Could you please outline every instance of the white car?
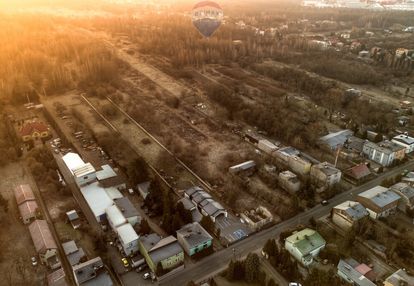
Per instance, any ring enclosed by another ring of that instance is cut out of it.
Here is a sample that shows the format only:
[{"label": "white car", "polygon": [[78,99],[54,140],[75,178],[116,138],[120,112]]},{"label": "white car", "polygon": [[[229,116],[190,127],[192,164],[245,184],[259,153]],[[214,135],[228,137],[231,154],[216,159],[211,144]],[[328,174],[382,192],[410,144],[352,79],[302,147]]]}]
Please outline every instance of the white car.
[{"label": "white car", "polygon": [[303,286],[299,283],[295,282],[291,282],[290,281],[289,286]]},{"label": "white car", "polygon": [[150,278],[151,277],[150,273],[146,272],[148,273],[144,273],[143,275],[143,279],[146,280]]},{"label": "white car", "polygon": [[38,264],[36,257],[32,256],[34,257],[31,257],[31,262],[32,266],[37,266]]}]

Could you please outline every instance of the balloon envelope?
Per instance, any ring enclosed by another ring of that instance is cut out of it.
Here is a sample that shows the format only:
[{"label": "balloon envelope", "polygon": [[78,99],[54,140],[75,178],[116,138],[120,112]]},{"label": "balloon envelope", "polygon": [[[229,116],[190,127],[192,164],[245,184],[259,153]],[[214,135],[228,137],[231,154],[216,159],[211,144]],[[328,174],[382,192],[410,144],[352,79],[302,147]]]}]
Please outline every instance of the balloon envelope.
[{"label": "balloon envelope", "polygon": [[210,37],[220,26],[223,18],[223,12],[220,6],[216,3],[212,1],[203,1],[198,3],[193,7],[192,14],[192,21],[194,25],[201,34],[206,37]]}]

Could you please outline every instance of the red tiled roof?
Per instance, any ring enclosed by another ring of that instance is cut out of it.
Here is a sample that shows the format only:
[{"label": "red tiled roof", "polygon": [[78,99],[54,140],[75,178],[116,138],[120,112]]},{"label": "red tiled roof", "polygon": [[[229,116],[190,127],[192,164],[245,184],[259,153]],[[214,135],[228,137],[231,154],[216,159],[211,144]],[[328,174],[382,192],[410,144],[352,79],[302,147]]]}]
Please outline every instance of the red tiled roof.
[{"label": "red tiled roof", "polygon": [[35,200],[35,198],[31,188],[29,185],[25,184],[26,185],[20,185],[16,187],[14,192],[17,203],[17,205],[19,205],[26,201]]},{"label": "red tiled roof", "polygon": [[38,253],[44,253],[49,249],[57,249],[57,246],[47,223],[45,220],[35,220],[31,225],[30,223],[29,229],[35,248]]},{"label": "red tiled roof", "polygon": [[28,136],[32,135],[35,131],[42,133],[40,132],[47,132],[48,130],[48,128],[46,124],[42,122],[35,121],[33,122],[29,122],[24,124],[20,131],[21,136]]},{"label": "red tiled roof", "polygon": [[349,171],[350,175],[356,179],[360,179],[370,175],[371,173],[368,167],[364,164],[360,164],[358,165],[353,167],[349,169]]}]

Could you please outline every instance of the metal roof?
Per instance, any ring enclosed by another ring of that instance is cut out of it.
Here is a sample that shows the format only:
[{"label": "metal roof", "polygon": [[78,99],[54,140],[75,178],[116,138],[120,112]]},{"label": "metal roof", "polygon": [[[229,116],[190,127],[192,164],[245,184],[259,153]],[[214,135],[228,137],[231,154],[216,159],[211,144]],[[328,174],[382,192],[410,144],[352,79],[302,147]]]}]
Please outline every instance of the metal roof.
[{"label": "metal roof", "polygon": [[65,286],[69,285],[66,283],[65,277],[65,273],[62,267],[59,269],[47,275],[48,286]]},{"label": "metal roof", "polygon": [[406,282],[406,285],[409,286],[414,286],[414,276],[408,275],[407,272],[402,269],[399,269],[387,278],[387,279],[384,281],[389,283],[393,286],[400,286],[402,281]]},{"label": "metal roof", "polygon": [[115,171],[114,171],[110,165],[107,164],[100,167],[103,169],[96,172],[96,176],[98,180],[102,180],[114,177],[118,176],[117,175]]},{"label": "metal roof", "polygon": [[334,207],[334,209],[339,209],[345,211],[348,215],[350,217],[354,220],[357,220],[366,216],[370,214],[368,212],[363,205],[358,202],[350,201],[346,201]]},{"label": "metal roof", "polygon": [[87,163],[85,164],[80,166],[72,170],[74,176],[79,178],[90,174],[95,172],[95,168],[93,167],[91,163]]},{"label": "metal roof", "polygon": [[63,250],[64,248],[65,255],[68,255],[77,251],[78,251],[78,248],[74,240],[69,241],[64,243],[62,243]]},{"label": "metal roof", "polygon": [[235,165],[229,168],[229,170],[234,171],[243,170],[247,170],[256,166],[256,163],[252,160],[248,160],[250,161],[247,161],[237,165]]},{"label": "metal roof", "polygon": [[193,194],[192,199],[195,203],[199,204],[200,203],[206,199],[212,198],[211,195],[204,191],[198,191],[197,193]]},{"label": "metal roof", "polygon": [[117,232],[120,239],[125,244],[126,244],[130,243],[139,239],[139,237],[135,231],[131,224],[127,223],[123,225],[122,225],[117,228]]},{"label": "metal roof", "polygon": [[191,248],[196,247],[199,245],[212,240],[212,236],[197,222],[196,222],[185,225],[181,229],[177,231],[177,238],[182,237],[186,248],[190,249]]},{"label": "metal roof", "polygon": [[124,217],[122,213],[116,205],[113,205],[107,208],[106,207],[105,213],[106,211],[108,221],[112,224],[115,228],[126,223],[127,221],[125,217]]},{"label": "metal roof", "polygon": [[390,187],[390,190],[396,192],[398,193],[396,194],[402,195],[409,199],[413,198],[414,196],[414,188],[410,186],[406,183],[400,182]]},{"label": "metal roof", "polygon": [[84,162],[79,155],[75,153],[70,152],[61,157],[63,160],[68,169],[73,173],[73,169],[74,170],[85,164]]},{"label": "metal roof", "polygon": [[335,148],[338,146],[342,146],[346,142],[349,137],[353,135],[353,131],[346,129],[347,130],[342,130],[337,132],[331,133],[328,134],[320,138],[319,140],[323,142],[331,148]]},{"label": "metal roof", "polygon": [[371,281],[363,275],[357,271],[354,267],[347,263],[345,260],[341,259],[338,264],[337,269],[341,272],[358,286],[376,286],[376,284]]},{"label": "metal roof", "polygon": [[185,194],[190,197],[194,195],[196,193],[200,191],[204,191],[203,190],[202,188],[198,186],[195,186],[190,188],[186,190],[185,189]]},{"label": "metal roof", "polygon": [[178,243],[177,239],[172,236],[170,236],[165,238],[157,243],[161,246],[155,247],[150,251],[149,255],[154,264],[156,265],[161,261],[168,258],[183,252],[183,250],[179,243]]},{"label": "metal roof", "polygon": [[196,208],[196,207],[192,201],[185,197],[181,199],[177,202],[181,202],[186,210],[192,210]]},{"label": "metal roof", "polygon": [[38,207],[36,201],[26,201],[18,206],[21,217],[26,218],[24,217],[30,216],[34,216]]},{"label": "metal roof", "polygon": [[46,221],[47,220],[36,220],[30,224],[29,227],[30,234],[34,243],[35,248],[38,253],[43,253],[47,251],[45,250],[52,249],[57,249],[57,246],[51,233],[48,225]]},{"label": "metal roof", "polygon": [[123,198],[114,199],[114,202],[115,204],[122,213],[125,218],[129,218],[137,216],[139,216],[139,212],[127,197],[121,197]]},{"label": "metal roof", "polygon": [[287,238],[286,237],[286,241],[290,243],[299,250],[302,254],[304,256],[308,255],[310,252],[323,246],[327,243],[326,242],[319,233],[314,230],[307,228],[303,230],[293,234]]},{"label": "metal roof", "polygon": [[95,279],[97,275],[97,271],[102,268],[104,267],[103,261],[100,257],[96,257],[83,263],[73,266],[73,272],[75,276],[76,281],[80,284],[92,279]]},{"label": "metal roof", "polygon": [[80,188],[81,192],[95,216],[98,217],[104,214],[105,213],[105,209],[112,205],[113,201],[104,189],[100,187],[98,182],[94,182],[94,183],[84,186]]},{"label": "metal roof", "polygon": [[335,168],[335,166],[327,162],[322,162],[324,163],[317,164],[312,166],[311,168],[314,168],[320,171],[329,176],[334,174],[341,173],[341,172],[339,169]]},{"label": "metal roof", "polygon": [[377,186],[375,187],[370,189],[358,195],[358,196],[369,199],[372,202],[381,208],[387,205],[399,200],[400,196],[395,193],[390,191],[386,188],[381,186]]},{"label": "metal roof", "polygon": [[35,200],[35,197],[31,188],[30,185],[26,184],[22,185],[20,185],[15,188],[14,192],[17,204],[18,205],[26,201],[33,200]]},{"label": "metal roof", "polygon": [[213,200],[212,200],[208,202],[209,203],[205,205],[201,208],[210,216],[212,216],[214,217],[220,214],[225,214],[226,212],[225,208],[220,204],[217,202]]},{"label": "metal roof", "polygon": [[402,143],[407,145],[411,145],[414,144],[414,138],[407,135],[405,135],[401,134],[396,136],[392,139],[394,140]]}]

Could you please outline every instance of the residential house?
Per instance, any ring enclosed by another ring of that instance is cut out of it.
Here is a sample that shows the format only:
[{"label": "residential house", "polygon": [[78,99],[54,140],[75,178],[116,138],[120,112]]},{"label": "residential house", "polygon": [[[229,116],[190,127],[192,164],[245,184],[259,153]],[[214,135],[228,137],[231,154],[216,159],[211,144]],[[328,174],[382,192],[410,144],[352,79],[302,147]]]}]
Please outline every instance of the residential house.
[{"label": "residential house", "polygon": [[103,261],[100,257],[96,257],[83,263],[76,265],[72,268],[75,280],[76,286],[113,286],[114,284],[104,265]]},{"label": "residential house", "polygon": [[256,166],[256,163],[252,160],[250,160],[234,166],[233,166],[229,168],[229,172],[233,174],[242,174],[247,176],[251,175],[254,171]]},{"label": "residential house", "polygon": [[350,137],[354,134],[353,131],[347,129],[345,130],[341,130],[337,132],[331,133],[328,134],[320,138],[319,137],[319,142],[327,149],[332,151],[336,150],[340,147],[344,146],[344,145]]},{"label": "residential house", "polygon": [[372,175],[371,171],[369,169],[366,164],[362,163],[345,170],[344,174],[345,178],[353,183],[358,184],[362,183],[368,180]]},{"label": "residential house", "polygon": [[141,253],[144,257],[151,271],[155,273],[163,272],[171,270],[175,268],[183,266],[184,262],[184,252],[177,239],[171,236],[161,239],[161,237],[154,233],[147,235],[141,236],[139,240],[139,249]]},{"label": "residential house", "polygon": [[339,277],[340,277],[352,285],[361,286],[375,286],[377,285],[364,275],[369,275],[374,276],[373,270],[366,265],[358,263],[355,259],[345,259],[347,260],[340,259],[337,268],[337,273]]},{"label": "residential house", "polygon": [[398,204],[398,209],[399,209],[404,212],[408,210],[414,210],[414,188],[406,183],[402,182],[400,182],[390,187],[390,190],[394,192],[401,197],[401,198]]},{"label": "residential house", "polygon": [[334,207],[331,212],[332,216],[332,221],[341,228],[345,230],[349,230],[353,226],[355,222],[359,221],[361,219],[369,216],[368,212],[363,205],[358,202],[350,201],[346,201]]},{"label": "residential house", "polygon": [[144,182],[137,185],[138,192],[140,193],[141,197],[145,200],[147,196],[148,196],[150,192],[150,188],[151,182],[147,181],[148,182]]},{"label": "residential house", "polygon": [[119,241],[123,251],[124,252],[126,256],[131,256],[136,253],[139,249],[138,242],[139,237],[135,231],[131,224],[127,223],[118,227],[116,231],[118,235]]},{"label": "residential house", "polygon": [[19,134],[23,141],[24,142],[37,139],[46,138],[50,136],[50,132],[48,127],[45,123],[37,121],[29,121],[24,123],[23,124],[19,130]]},{"label": "residential house", "polygon": [[301,186],[301,183],[296,174],[288,170],[283,172],[279,173],[279,178],[280,186],[288,192],[292,194],[293,194],[299,191]]},{"label": "residential house", "polygon": [[285,243],[285,249],[298,261],[305,266],[312,264],[314,258],[318,256],[320,251],[326,246],[326,242],[319,233],[311,229],[307,228],[300,231],[294,233],[290,236],[286,238]]},{"label": "residential house", "polygon": [[126,188],[126,184],[124,179],[115,172],[110,165],[103,165],[101,170],[97,171],[96,172],[96,178],[97,180],[103,188],[107,188],[111,187],[116,188],[119,190],[122,190]]},{"label": "residential house", "polygon": [[414,277],[413,275],[409,275],[404,269],[399,269],[391,275],[385,279],[383,286],[387,286],[414,286]]},{"label": "residential house", "polygon": [[138,211],[127,197],[121,197],[123,198],[114,199],[115,204],[121,212],[124,218],[133,226],[134,226],[141,223],[141,217]]},{"label": "residential house", "polygon": [[196,254],[201,252],[206,249],[212,247],[212,243],[213,239],[211,235],[197,222],[193,222],[184,226],[179,230],[177,232],[177,239],[187,255],[192,256]]},{"label": "residential house", "polygon": [[29,231],[37,253],[38,253],[41,262],[49,266],[50,268],[55,269],[59,267],[60,263],[57,257],[57,246],[47,223],[46,220],[36,220],[29,225]]},{"label": "residential house", "polygon": [[340,182],[342,173],[341,172],[341,171],[331,164],[327,162],[322,163],[318,164],[312,166],[311,169],[310,174],[311,182],[316,185],[316,186],[322,190],[324,190]]},{"label": "residential house", "polygon": [[377,186],[361,193],[357,196],[357,201],[361,203],[368,211],[371,217],[375,219],[382,217],[386,217],[395,212],[397,208],[400,198],[400,196],[386,188],[381,186]]},{"label": "residential house", "polygon": [[391,141],[396,144],[400,146],[405,148],[405,153],[410,153],[414,151],[414,138],[404,134],[400,134],[400,135],[395,136]]},{"label": "residential house", "polygon": [[76,241],[71,240],[62,244],[63,249],[66,256],[71,266],[73,266],[79,264],[82,260],[86,258],[86,255],[83,249],[84,248],[78,248],[75,242]]},{"label": "residential house", "polygon": [[385,167],[392,165],[395,161],[404,159],[405,155],[405,148],[392,142],[388,141],[383,141],[377,144],[372,142],[365,142],[363,149],[363,153],[371,160],[380,164]]},{"label": "residential house", "polygon": [[73,210],[66,212],[66,215],[68,219],[68,220],[71,224],[74,229],[78,229],[80,227],[81,223],[79,216],[76,210]]},{"label": "residential house", "polygon": [[47,275],[47,285],[50,286],[67,286],[68,284],[66,281],[65,276],[66,278],[65,273],[63,268],[59,268],[59,269]]}]

